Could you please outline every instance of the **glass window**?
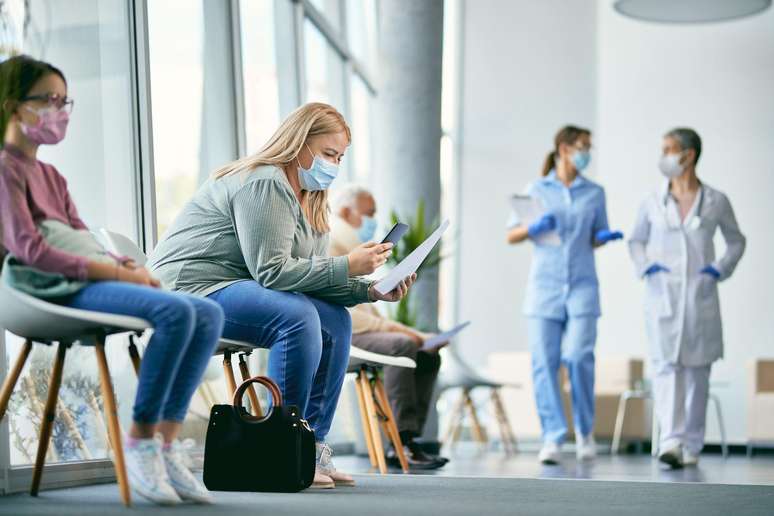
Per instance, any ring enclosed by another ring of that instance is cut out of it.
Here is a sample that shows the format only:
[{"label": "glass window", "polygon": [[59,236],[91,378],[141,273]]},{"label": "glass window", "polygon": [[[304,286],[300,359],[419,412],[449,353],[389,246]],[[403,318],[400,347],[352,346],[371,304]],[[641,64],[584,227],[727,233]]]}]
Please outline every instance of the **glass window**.
[{"label": "glass window", "polygon": [[332,105],[343,113],[343,61],[341,57],[328,43],[324,35],[307,19],[304,23],[306,93],[306,102],[324,102]]},{"label": "glass window", "polygon": [[148,2],[148,13],[154,164],[158,230],[161,235],[204,180],[218,167],[235,158],[237,153],[234,92],[231,62],[230,16],[227,3],[184,0],[167,0],[162,2]]},{"label": "glass window", "polygon": [[371,127],[372,121],[373,98],[370,91],[362,80],[357,75],[352,75],[350,84],[351,100],[351,116],[349,121],[352,133],[352,143],[350,153],[349,167],[351,172],[350,179],[365,186],[369,186],[372,175],[372,154],[373,144]]},{"label": "glass window", "polygon": [[[58,145],[40,147],[40,159],[51,163],[66,177],[70,191],[82,217],[91,228],[103,226],[135,238],[138,233],[135,188],[135,130],[133,117],[131,63],[128,4],[121,0],[84,0],[77,2],[25,3],[30,22],[22,50],[34,57],[48,61],[62,69],[68,80],[68,95],[76,100],[66,139]],[[49,463],[107,458],[105,427],[100,412],[102,405],[94,348],[74,346],[67,353],[58,409],[48,459]],[[8,407],[11,465],[31,465],[35,456],[43,404],[46,398],[55,349],[36,344]],[[128,423],[136,384],[121,336],[110,339],[106,349],[116,391],[120,417],[124,426]],[[22,341],[7,333],[5,343],[8,362],[13,363],[21,348]]]},{"label": "glass window", "polygon": [[341,23],[340,0],[311,0],[312,4],[316,9],[334,29],[339,30],[341,29]]},{"label": "glass window", "polygon": [[244,113],[246,137],[246,152],[250,154],[254,153],[267,142],[280,123],[279,102],[279,86],[277,72],[274,25],[274,0],[243,0],[240,4],[240,9],[242,52],[242,64],[244,87]]},{"label": "glass window", "polygon": [[375,0],[347,0],[346,6],[347,20],[348,44],[353,55],[369,69],[375,69],[377,32],[376,13],[376,5]]}]

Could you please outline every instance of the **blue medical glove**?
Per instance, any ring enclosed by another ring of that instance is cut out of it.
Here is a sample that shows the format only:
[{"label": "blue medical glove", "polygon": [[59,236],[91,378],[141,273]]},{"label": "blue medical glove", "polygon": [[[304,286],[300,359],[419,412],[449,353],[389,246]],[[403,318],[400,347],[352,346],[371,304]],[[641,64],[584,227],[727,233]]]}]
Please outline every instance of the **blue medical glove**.
[{"label": "blue medical glove", "polygon": [[711,265],[707,265],[700,271],[702,274],[706,274],[713,277],[716,281],[720,278],[721,274],[716,268]]},{"label": "blue medical glove", "polygon": [[621,231],[611,231],[607,229],[602,229],[597,232],[595,236],[596,241],[601,244],[608,243],[606,242],[623,239],[624,235]]},{"label": "blue medical glove", "polygon": [[670,272],[669,269],[660,264],[656,263],[655,263],[649,267],[644,273],[644,276],[648,276],[661,272]]},{"label": "blue medical glove", "polygon": [[557,224],[555,215],[549,213],[549,214],[544,215],[538,220],[532,224],[528,228],[528,232],[529,236],[533,238],[541,234],[555,229]]}]

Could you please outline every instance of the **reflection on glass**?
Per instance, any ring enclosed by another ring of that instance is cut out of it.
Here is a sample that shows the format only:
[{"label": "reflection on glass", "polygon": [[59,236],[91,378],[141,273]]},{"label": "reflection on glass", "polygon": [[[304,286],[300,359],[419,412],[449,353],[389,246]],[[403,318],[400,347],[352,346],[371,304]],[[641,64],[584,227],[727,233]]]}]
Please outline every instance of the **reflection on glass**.
[{"label": "reflection on glass", "polygon": [[339,0],[311,0],[312,4],[323,16],[334,29],[339,30],[341,29],[341,17],[339,5]]},{"label": "reflection on glass", "polygon": [[306,20],[304,24],[305,57],[306,95],[306,102],[324,102],[332,105],[343,113],[343,62],[339,54],[330,46],[325,38],[310,21]]},{"label": "reflection on glass", "polygon": [[198,186],[200,173],[200,146],[202,125],[203,67],[203,10],[201,1],[181,0],[167,0],[163,2],[149,2],[148,10],[150,62],[154,157],[154,169],[156,188],[157,216],[159,235],[163,234],[180,209],[193,194]]},{"label": "reflection on glass", "polygon": [[346,6],[347,20],[347,33],[349,47],[355,57],[360,61],[364,63],[367,68],[372,70],[375,68],[376,50],[376,5],[375,0],[347,0]]},{"label": "reflection on glass", "polygon": [[[129,15],[126,3],[120,0],[85,0],[77,2],[32,2],[28,4],[31,30],[23,47],[23,52],[52,63],[63,71],[67,78],[69,95],[77,101],[65,139],[61,144],[41,147],[39,155],[41,160],[52,163],[68,180],[68,187],[83,219],[91,228],[106,227],[134,238],[137,234],[134,183],[136,166],[133,146],[134,136],[129,36]],[[75,345],[67,353],[51,443],[46,462],[60,462],[107,458],[106,433],[101,413],[102,405],[94,349]],[[56,348],[36,345],[10,400],[8,411],[10,465],[32,464],[36,452],[42,412],[48,391],[48,382]],[[123,426],[129,422],[135,382],[122,337],[109,338],[106,349],[118,400],[119,414]],[[5,337],[7,361],[12,364],[21,349],[22,340],[6,332]]]},{"label": "reflection on glass", "polygon": [[351,80],[351,116],[350,123],[352,134],[352,142],[350,150],[351,160],[350,159],[351,180],[364,185],[369,185],[369,181],[372,176],[372,137],[371,126],[373,97],[363,81],[359,77],[352,75]]},{"label": "reflection on glass", "polygon": [[280,123],[278,84],[275,47],[274,18],[274,0],[243,0],[240,4],[241,36],[242,42],[242,66],[244,85],[246,152],[251,155],[266,143]]}]

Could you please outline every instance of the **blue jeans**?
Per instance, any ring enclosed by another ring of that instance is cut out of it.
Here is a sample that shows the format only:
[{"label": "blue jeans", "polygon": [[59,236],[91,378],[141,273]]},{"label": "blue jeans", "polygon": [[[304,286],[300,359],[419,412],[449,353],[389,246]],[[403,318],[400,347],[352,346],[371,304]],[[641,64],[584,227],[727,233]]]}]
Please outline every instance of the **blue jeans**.
[{"label": "blue jeans", "polygon": [[328,303],[303,294],[266,289],[253,280],[246,280],[231,285],[207,296],[223,308],[225,315],[224,337],[248,342],[270,349],[268,374],[279,386],[286,404],[297,406],[313,428],[317,441],[324,441],[330,428],[348,365],[351,337],[351,320],[348,311],[342,306]]},{"label": "blue jeans", "polygon": [[536,317],[529,317],[528,330],[532,360],[534,388],[537,408],[541,423],[544,442],[554,442],[560,444],[566,439],[567,427],[558,376],[560,365],[564,364],[567,370],[571,386],[572,405],[576,432],[586,437],[593,432],[594,418],[594,392],[595,364],[594,349],[596,338],[597,317],[568,317],[564,320]]},{"label": "blue jeans", "polygon": [[153,424],[161,420],[183,422],[192,397],[217,346],[223,326],[223,312],[217,304],[204,298],[186,294],[166,291],[123,282],[104,281],[91,283],[74,295],[58,300],[59,304],[79,309],[136,317],[146,320],[152,325],[154,332],[143,355],[139,375],[138,386],[133,412],[133,420],[138,423]]}]

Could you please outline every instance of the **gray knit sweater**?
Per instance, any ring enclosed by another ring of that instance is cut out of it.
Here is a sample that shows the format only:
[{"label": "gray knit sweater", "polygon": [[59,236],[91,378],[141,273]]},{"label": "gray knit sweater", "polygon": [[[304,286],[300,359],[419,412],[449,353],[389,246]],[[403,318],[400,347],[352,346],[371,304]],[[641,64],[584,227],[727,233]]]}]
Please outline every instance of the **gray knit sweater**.
[{"label": "gray knit sweater", "polygon": [[327,257],[329,236],[315,231],[307,221],[302,209],[283,171],[275,167],[263,166],[244,174],[235,174],[207,181],[187,204],[170,227],[150,257],[148,266],[167,288],[206,296],[238,281],[255,280],[266,288],[304,293],[337,304],[349,306],[368,301],[369,280],[348,277],[348,260],[346,256]]}]

